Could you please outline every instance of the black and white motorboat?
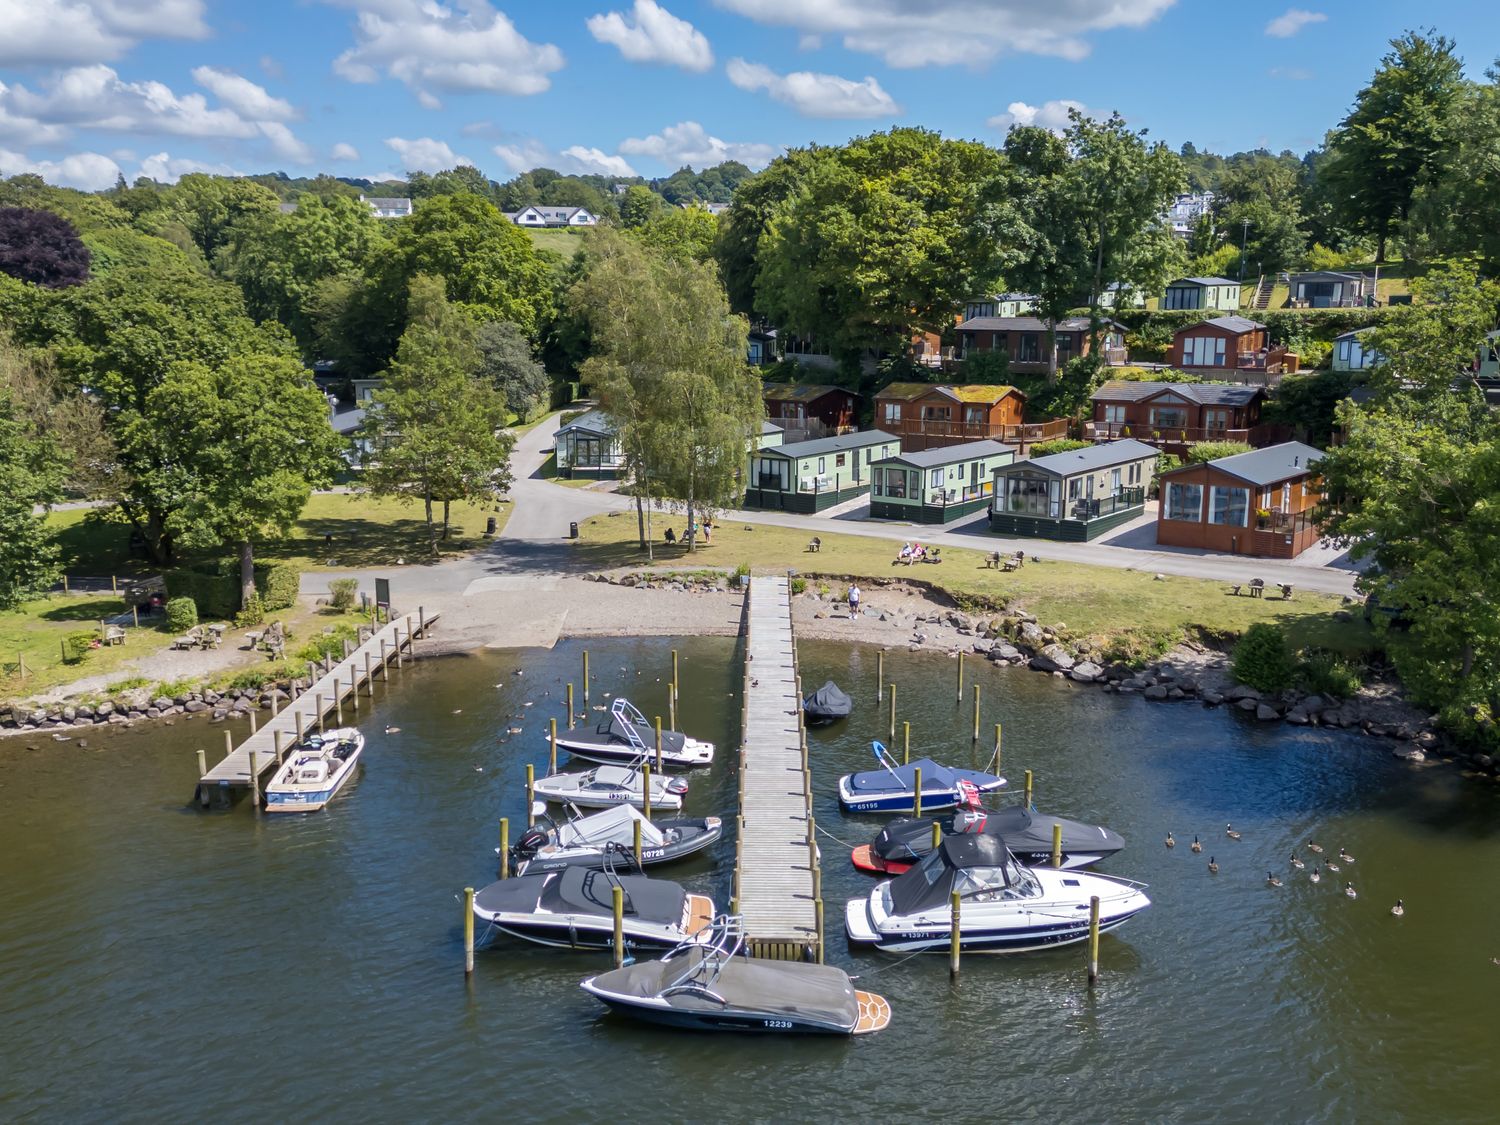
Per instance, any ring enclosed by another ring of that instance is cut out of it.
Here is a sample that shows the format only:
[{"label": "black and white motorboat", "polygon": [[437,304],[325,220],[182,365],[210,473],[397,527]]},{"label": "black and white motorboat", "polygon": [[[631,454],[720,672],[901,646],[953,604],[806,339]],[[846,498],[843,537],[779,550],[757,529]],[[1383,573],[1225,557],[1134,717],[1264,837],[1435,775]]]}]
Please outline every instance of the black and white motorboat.
[{"label": "black and white motorboat", "polygon": [[850,940],[895,952],[947,951],[951,944],[951,894],[960,894],[961,950],[972,952],[1025,952],[1084,940],[1088,937],[1091,896],[1100,898],[1100,931],[1113,930],[1150,905],[1143,883],[1088,872],[1024,867],[1016,861],[999,835],[963,834],[944,836],[941,845],[905,874],[879,884],[868,896],[847,902],[846,929]]},{"label": "black and white motorboat", "polygon": [[878,1031],[890,1024],[890,1007],[883,997],[855,989],[847,973],[835,967],[801,962],[752,959],[745,955],[745,937],[738,918],[721,917],[713,923],[711,938],[681,943],[659,960],[641,962],[585,979],[580,986],[615,1011],[649,1022],[696,1031],[736,1031],[765,1033],[859,1035]]},{"label": "black and white motorboat", "polygon": [[678,883],[636,875],[616,875],[611,871],[572,867],[563,870],[500,880],[475,893],[474,908],[475,918],[510,935],[547,945],[586,949],[610,948],[613,940],[613,887],[623,888],[623,935],[627,944],[669,948],[704,935],[714,919],[714,905],[709,897],[688,893]]},{"label": "black and white motorboat", "polygon": [[967,782],[981,793],[993,792],[1007,785],[1004,778],[987,772],[950,767],[927,758],[899,766],[881,742],[873,741],[872,749],[880,768],[841,776],[838,785],[839,800],[846,812],[915,812],[916,771],[921,770],[922,807],[925,811],[952,807],[960,802],[960,783]]},{"label": "black and white motorboat", "polygon": [[817,726],[826,725],[849,716],[852,712],[853,700],[830,679],[820,688],[805,697],[802,704],[804,720],[809,726]]},{"label": "black and white motorboat", "polygon": [[1111,857],[1125,846],[1124,838],[1110,829],[1015,806],[994,810],[966,806],[944,817],[902,817],[888,823],[870,844],[854,849],[852,859],[858,870],[892,876],[903,874],[933,850],[933,829],[936,824],[941,834],[984,834],[1001,836],[1017,860],[1026,866],[1051,865],[1054,824],[1061,827],[1061,868],[1068,869],[1086,867]]},{"label": "black and white motorboat", "polygon": [[[655,729],[627,699],[620,697],[612,702],[608,717],[591,729],[581,727],[557,732],[557,746],[575,757],[597,762],[628,764],[643,760],[658,766]],[[661,735],[660,767],[686,767],[707,766],[712,763],[715,751],[713,743],[690,738],[678,731],[663,731]]]},{"label": "black and white motorboat", "polygon": [[702,851],[720,838],[723,822],[717,817],[650,820],[631,805],[622,805],[586,816],[555,819],[544,815],[537,818],[510,850],[519,874],[536,874],[574,866],[601,868],[607,866],[634,867],[635,825],[640,825],[642,867],[671,861]]},{"label": "black and white motorboat", "polygon": [[[640,808],[644,808],[646,792],[644,771],[637,766],[601,765],[582,773],[558,773],[535,781],[533,787],[535,796],[556,803],[571,804],[581,808],[610,808],[627,804]],[[650,776],[650,803],[652,808],[664,811],[679,811],[689,784],[684,777]]]}]

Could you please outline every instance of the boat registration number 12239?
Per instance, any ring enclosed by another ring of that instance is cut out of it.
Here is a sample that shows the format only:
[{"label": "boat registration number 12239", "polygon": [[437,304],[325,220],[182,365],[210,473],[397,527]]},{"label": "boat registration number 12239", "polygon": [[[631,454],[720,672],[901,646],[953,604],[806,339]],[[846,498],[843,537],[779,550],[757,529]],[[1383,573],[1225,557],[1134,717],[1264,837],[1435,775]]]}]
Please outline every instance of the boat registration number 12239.
[{"label": "boat registration number 12239", "polygon": [[793,1025],[791,1021],[783,1020],[768,1019],[763,1021],[763,1026],[769,1029],[791,1029]]}]

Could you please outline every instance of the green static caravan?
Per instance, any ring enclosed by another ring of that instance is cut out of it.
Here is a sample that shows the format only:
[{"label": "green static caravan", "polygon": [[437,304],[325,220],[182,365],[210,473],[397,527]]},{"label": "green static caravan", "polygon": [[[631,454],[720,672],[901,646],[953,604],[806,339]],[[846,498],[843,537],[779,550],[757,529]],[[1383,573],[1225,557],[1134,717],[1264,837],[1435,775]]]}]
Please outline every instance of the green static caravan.
[{"label": "green static caravan", "polygon": [[818,512],[868,493],[872,463],[893,456],[900,451],[900,438],[880,431],[864,431],[757,450],[750,457],[749,485],[745,498],[744,507],[805,513]]},{"label": "green static caravan", "polygon": [[588,411],[556,431],[555,455],[557,474],[565,479],[610,479],[618,477],[624,462],[613,422],[598,409]]},{"label": "green static caravan", "polygon": [[1016,447],[991,440],[984,440],[896,455],[872,463],[870,515],[874,518],[905,520],[929,524],[944,524],[987,508],[993,493],[995,469],[1014,462]]},{"label": "green static caravan", "polygon": [[1023,460],[997,468],[990,510],[990,529],[1003,535],[1087,542],[1144,514],[1145,494],[1160,452],[1152,446],[1130,438],[1031,460]]}]

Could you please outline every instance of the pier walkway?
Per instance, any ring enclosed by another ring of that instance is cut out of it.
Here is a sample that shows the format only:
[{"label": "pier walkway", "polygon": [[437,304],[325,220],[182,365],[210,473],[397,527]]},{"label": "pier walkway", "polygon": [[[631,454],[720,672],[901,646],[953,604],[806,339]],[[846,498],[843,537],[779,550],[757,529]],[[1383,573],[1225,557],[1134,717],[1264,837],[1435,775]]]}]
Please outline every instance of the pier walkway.
[{"label": "pier walkway", "polygon": [[306,691],[277,711],[257,730],[253,730],[237,747],[232,745],[232,732],[226,731],[227,755],[202,775],[195,789],[195,801],[205,808],[216,799],[232,799],[233,790],[252,789],[252,774],[258,796],[262,774],[275,769],[282,757],[306,731],[319,729],[322,720],[331,713],[342,719],[345,700],[350,701],[353,715],[358,713],[360,696],[373,697],[375,679],[383,674],[388,678],[388,663],[400,663],[415,640],[429,634],[439,615],[420,611],[393,619],[335,664],[325,663],[324,672]]},{"label": "pier walkway", "polygon": [[820,875],[811,800],[811,778],[801,708],[801,691],[791,617],[788,577],[752,577],[745,605],[746,664],[742,714],[743,734],[739,757],[739,806],[734,896],[752,956],[789,960],[822,959]]}]

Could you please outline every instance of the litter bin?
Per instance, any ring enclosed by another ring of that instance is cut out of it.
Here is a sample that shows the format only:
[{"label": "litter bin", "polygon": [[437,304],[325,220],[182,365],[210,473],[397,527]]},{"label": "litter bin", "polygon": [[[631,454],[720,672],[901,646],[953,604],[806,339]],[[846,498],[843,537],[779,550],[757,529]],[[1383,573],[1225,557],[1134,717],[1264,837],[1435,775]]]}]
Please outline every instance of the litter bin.
[{"label": "litter bin", "polygon": [[577,522],[570,522],[570,533],[569,537],[572,539],[577,539],[579,535]]},{"label": "litter bin", "polygon": [[494,535],[497,530],[497,518],[494,516],[488,516],[485,533],[487,535]]}]

